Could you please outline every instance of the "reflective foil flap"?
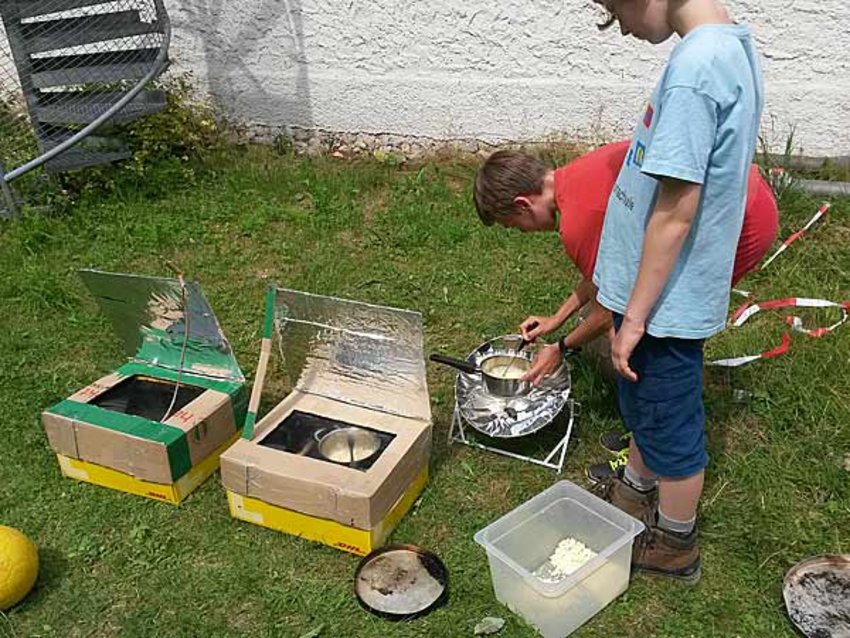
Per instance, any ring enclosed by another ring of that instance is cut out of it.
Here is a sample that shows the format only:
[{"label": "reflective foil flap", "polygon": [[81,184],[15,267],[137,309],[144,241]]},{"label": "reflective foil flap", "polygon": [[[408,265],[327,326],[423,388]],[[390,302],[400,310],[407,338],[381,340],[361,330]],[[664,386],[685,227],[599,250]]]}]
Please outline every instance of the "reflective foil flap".
[{"label": "reflective foil flap", "polygon": [[183,370],[193,374],[244,382],[244,377],[214,313],[196,282],[187,281],[183,291],[179,281],[175,279],[106,272],[94,270],[81,270],[80,275],[84,283],[96,300],[102,312],[109,319],[129,356],[133,359],[157,366],[175,370],[179,370],[184,344]]},{"label": "reflective foil flap", "polygon": [[430,406],[425,373],[422,318],[420,313],[278,288],[275,321],[283,364],[290,380],[299,391],[313,394],[395,415],[430,421]]}]

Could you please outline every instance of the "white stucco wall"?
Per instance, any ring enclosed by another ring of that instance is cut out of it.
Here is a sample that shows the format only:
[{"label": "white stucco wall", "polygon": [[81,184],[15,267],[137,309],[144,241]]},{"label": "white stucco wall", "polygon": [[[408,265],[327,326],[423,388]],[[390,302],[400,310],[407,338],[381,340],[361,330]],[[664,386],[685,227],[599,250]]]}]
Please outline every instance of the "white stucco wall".
[{"label": "white stucco wall", "polygon": [[[533,139],[555,134],[607,137],[628,134],[658,75],[672,42],[658,47],[621,37],[616,28],[601,34],[594,27],[596,12],[587,0],[431,0],[422,3],[405,0],[171,0],[168,4],[175,28],[173,55],[179,67],[192,70],[227,111],[242,121],[349,132],[383,132],[439,138],[475,138],[492,142]],[[763,55],[767,94],[766,123],[772,116],[778,142],[794,124],[805,154],[850,154],[850,11],[845,0],[729,0],[734,17],[751,25]]]},{"label": "white stucco wall", "polygon": [[[431,0],[422,3],[405,0],[165,0],[175,28],[171,55],[179,69],[191,70],[229,115],[243,122],[343,132],[387,133],[438,138],[474,138],[491,142],[538,139],[551,135],[581,136],[602,139],[628,135],[673,43],[657,47],[621,37],[615,28],[600,34],[593,25],[597,15],[589,0]],[[850,154],[850,9],[844,0],[728,0],[734,18],[751,24],[764,59],[767,95],[765,120],[774,122],[775,138],[779,143],[793,124],[804,154]]]}]

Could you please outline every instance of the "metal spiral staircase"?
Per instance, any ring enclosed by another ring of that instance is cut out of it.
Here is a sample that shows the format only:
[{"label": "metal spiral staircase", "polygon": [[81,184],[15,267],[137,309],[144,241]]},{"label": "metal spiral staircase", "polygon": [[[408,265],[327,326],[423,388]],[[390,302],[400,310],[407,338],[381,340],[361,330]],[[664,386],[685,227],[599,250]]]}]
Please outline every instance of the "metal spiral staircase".
[{"label": "metal spiral staircase", "polygon": [[130,121],[161,110],[167,105],[164,93],[144,88],[167,68],[171,30],[167,15],[161,0],[0,0],[0,185],[2,189],[0,215],[11,216],[16,209],[17,199],[11,187],[13,181],[42,166],[49,172],[59,172],[112,162],[130,157],[131,151],[120,138],[109,134],[107,124]]}]

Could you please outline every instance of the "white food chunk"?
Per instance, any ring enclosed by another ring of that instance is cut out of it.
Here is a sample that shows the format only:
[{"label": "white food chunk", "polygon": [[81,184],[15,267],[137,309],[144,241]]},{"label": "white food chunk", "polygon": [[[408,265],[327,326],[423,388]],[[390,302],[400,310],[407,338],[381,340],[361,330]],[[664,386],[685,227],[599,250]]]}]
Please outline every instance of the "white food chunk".
[{"label": "white food chunk", "polygon": [[535,575],[547,582],[552,583],[560,581],[576,571],[598,554],[581,542],[571,537],[567,537],[560,541],[553,552],[545,563],[535,571]]}]

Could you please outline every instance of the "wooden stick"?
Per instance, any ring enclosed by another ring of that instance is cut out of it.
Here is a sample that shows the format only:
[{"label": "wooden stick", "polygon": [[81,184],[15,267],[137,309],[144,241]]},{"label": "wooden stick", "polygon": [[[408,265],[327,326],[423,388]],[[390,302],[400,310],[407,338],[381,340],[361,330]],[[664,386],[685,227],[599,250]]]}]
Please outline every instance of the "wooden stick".
[{"label": "wooden stick", "polygon": [[260,356],[249,401],[242,437],[247,440],[252,439],[266,374],[272,347],[272,337],[276,300],[276,286],[270,285],[266,294],[266,304]]}]

